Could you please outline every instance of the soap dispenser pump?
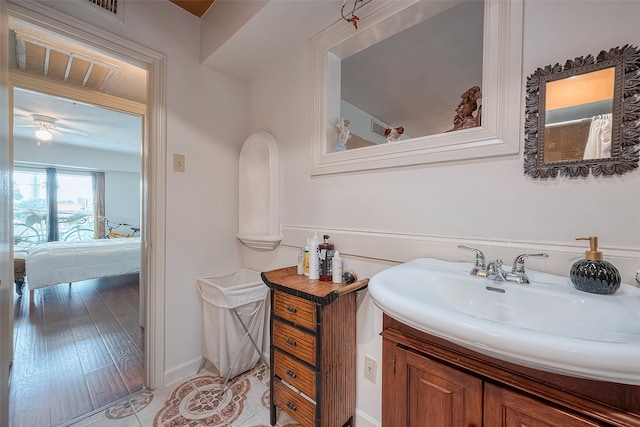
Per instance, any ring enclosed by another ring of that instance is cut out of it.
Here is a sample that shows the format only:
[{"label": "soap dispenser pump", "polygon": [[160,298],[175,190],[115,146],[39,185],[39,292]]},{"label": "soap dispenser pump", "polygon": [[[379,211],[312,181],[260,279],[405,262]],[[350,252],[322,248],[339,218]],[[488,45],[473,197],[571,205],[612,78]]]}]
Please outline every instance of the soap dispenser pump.
[{"label": "soap dispenser pump", "polygon": [[617,268],[610,263],[603,260],[603,256],[602,252],[598,251],[598,237],[590,237],[586,238],[578,238],[575,240],[589,240],[591,249],[585,252],[585,258],[578,261],[573,264],[570,271],[570,278],[575,288],[582,291],[591,293],[608,295],[616,292],[620,286],[621,282],[621,277]]}]

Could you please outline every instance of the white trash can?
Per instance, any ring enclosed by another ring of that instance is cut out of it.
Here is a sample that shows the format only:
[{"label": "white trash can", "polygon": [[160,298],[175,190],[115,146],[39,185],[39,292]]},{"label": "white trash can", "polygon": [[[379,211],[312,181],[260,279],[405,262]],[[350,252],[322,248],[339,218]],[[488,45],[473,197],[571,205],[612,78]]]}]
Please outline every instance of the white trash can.
[{"label": "white trash can", "polygon": [[265,318],[265,304],[268,288],[263,282],[259,273],[248,269],[240,269],[235,273],[223,276],[201,278],[197,278],[197,288],[203,302],[203,356],[217,368],[221,376],[231,378],[254,367],[261,355],[250,341],[249,336],[257,346],[262,346]]}]

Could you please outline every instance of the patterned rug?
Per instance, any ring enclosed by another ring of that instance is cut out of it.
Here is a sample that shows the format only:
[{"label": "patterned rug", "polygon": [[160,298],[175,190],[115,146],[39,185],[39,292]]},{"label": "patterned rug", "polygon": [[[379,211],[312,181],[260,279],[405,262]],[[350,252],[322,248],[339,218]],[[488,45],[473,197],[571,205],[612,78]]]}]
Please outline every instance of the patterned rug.
[{"label": "patterned rug", "polygon": [[[226,426],[233,423],[239,419],[245,410],[245,406],[251,402],[247,399],[252,388],[252,383],[261,384],[258,377],[254,375],[240,375],[227,386],[227,390],[222,394],[224,378],[210,375],[197,377],[183,383],[174,389],[163,407],[155,416],[153,426],[158,427],[188,426],[192,427],[205,426]],[[268,407],[268,388],[266,392],[260,389],[261,395],[258,403],[264,408]]]},{"label": "patterned rug", "polygon": [[106,419],[119,419],[127,417],[134,414],[134,412],[139,412],[149,404],[153,399],[153,393],[149,391],[145,391],[126,401],[108,408],[105,412]]}]

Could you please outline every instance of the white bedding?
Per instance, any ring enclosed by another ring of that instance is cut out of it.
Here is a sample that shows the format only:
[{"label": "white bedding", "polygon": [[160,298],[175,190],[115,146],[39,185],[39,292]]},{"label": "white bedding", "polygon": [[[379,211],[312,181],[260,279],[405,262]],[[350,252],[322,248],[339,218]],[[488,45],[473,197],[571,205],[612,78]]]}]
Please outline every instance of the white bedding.
[{"label": "white bedding", "polygon": [[62,283],[67,283],[103,277],[139,272],[141,255],[141,241],[139,237],[135,238],[100,239],[98,240],[50,242],[38,245],[25,256],[27,285],[31,289]]}]

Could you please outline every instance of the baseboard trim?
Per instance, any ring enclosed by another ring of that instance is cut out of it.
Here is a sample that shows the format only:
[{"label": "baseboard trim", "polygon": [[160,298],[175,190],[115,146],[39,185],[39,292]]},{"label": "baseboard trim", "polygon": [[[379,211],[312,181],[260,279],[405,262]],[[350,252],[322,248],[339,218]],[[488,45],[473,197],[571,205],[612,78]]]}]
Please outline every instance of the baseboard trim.
[{"label": "baseboard trim", "polygon": [[196,373],[201,363],[202,359],[203,358],[199,357],[189,361],[170,370],[169,370],[164,373],[164,385],[167,385],[190,376]]},{"label": "baseboard trim", "polygon": [[380,427],[381,425],[380,421],[374,419],[360,410],[356,409],[355,422],[355,427]]}]

